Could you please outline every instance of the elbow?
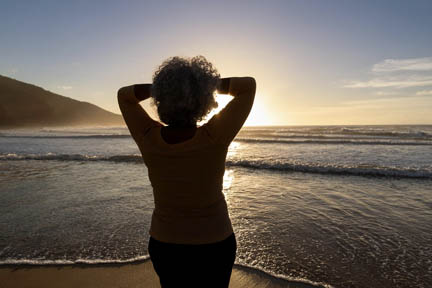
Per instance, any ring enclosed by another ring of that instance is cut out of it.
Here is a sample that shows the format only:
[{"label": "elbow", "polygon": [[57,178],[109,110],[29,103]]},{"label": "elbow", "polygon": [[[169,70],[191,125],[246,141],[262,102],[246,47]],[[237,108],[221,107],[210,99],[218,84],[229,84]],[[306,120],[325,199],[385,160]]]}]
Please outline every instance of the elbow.
[{"label": "elbow", "polygon": [[246,91],[251,93],[254,97],[256,90],[256,80],[252,77],[245,77],[245,83],[246,81],[245,89]]},{"label": "elbow", "polygon": [[132,98],[130,94],[130,86],[120,88],[117,92],[117,98],[119,102],[132,102]]},{"label": "elbow", "polygon": [[125,87],[120,88],[117,92],[117,96],[118,100],[119,100],[124,97],[125,93]]},{"label": "elbow", "polygon": [[256,86],[256,82],[255,78],[251,77],[245,77],[245,78],[249,83],[251,86]]},{"label": "elbow", "polygon": [[127,104],[128,102],[128,100],[126,90],[124,86],[117,91],[117,101],[119,106],[121,107]]},{"label": "elbow", "polygon": [[117,93],[117,98],[119,103],[122,102],[122,103],[135,104],[139,102],[136,98],[134,94],[134,87],[133,85],[131,86],[126,86],[119,89]]},{"label": "elbow", "polygon": [[251,90],[256,90],[256,80],[252,77],[247,77],[249,84],[251,88]]},{"label": "elbow", "polygon": [[249,85],[251,85],[251,89],[254,91],[256,91],[256,81],[253,77],[249,77],[250,79],[251,84]]},{"label": "elbow", "polygon": [[231,79],[235,80],[230,82],[230,93],[232,93],[232,95],[249,94],[254,94],[256,90],[256,82],[254,78],[252,77],[237,77],[239,78],[233,77],[235,78],[231,78]]},{"label": "elbow", "polygon": [[249,92],[250,91],[256,91],[256,80],[252,77],[243,77],[243,89]]}]

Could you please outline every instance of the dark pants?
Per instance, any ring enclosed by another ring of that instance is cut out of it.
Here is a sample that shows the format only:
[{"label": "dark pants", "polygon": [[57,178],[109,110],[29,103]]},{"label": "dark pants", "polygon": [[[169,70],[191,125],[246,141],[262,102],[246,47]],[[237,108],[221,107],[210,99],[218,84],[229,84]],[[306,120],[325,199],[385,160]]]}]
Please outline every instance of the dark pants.
[{"label": "dark pants", "polygon": [[234,233],[224,240],[216,243],[195,245],[181,244],[174,244],[161,242],[151,237],[150,238],[148,249],[153,266],[159,277],[162,288],[179,287],[212,287],[223,288],[228,287],[236,253],[237,245]]}]

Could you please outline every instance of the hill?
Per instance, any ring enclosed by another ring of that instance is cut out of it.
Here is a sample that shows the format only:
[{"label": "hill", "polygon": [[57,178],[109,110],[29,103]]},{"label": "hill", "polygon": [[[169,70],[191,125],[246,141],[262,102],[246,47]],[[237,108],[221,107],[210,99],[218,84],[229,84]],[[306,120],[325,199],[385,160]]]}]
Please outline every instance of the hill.
[{"label": "hill", "polygon": [[0,75],[0,128],[14,128],[60,126],[98,126],[125,125],[122,116],[105,110],[91,103],[79,101],[47,91],[40,87]]}]

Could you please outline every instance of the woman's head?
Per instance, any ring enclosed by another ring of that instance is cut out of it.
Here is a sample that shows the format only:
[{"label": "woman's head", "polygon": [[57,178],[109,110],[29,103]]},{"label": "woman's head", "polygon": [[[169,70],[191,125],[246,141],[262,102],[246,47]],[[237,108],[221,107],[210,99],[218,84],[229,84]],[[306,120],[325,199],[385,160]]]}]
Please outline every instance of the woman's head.
[{"label": "woman's head", "polygon": [[196,123],[204,118],[212,109],[217,107],[214,95],[220,76],[216,69],[202,56],[197,56],[192,58],[173,57],[166,60],[161,64],[153,75],[152,92],[159,116],[161,121],[171,126],[183,127],[196,125]]}]

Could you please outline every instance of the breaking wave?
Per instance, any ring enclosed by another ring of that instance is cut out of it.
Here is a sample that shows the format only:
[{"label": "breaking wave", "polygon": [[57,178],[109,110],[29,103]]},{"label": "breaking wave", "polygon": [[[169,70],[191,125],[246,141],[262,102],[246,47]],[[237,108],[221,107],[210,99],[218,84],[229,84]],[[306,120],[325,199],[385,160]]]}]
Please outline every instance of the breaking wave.
[{"label": "breaking wave", "polygon": [[[432,171],[428,169],[423,169],[408,167],[394,167],[366,165],[346,166],[332,164],[302,163],[296,163],[279,161],[253,160],[226,160],[226,166],[231,167],[241,167],[251,169],[259,169],[284,172],[297,172],[327,174],[342,175],[365,176],[391,177],[406,178],[417,178],[432,179]],[[48,161],[52,160],[57,161],[78,161],[83,162],[100,161],[132,163],[144,163],[140,154],[125,155],[114,155],[110,156],[102,155],[63,154],[55,154],[51,153],[45,154],[18,154],[10,153],[8,154],[0,154],[0,161],[38,160]]]},{"label": "breaking wave", "polygon": [[355,139],[332,139],[320,140],[316,139],[298,140],[273,139],[264,139],[242,138],[235,138],[235,141],[240,142],[248,143],[267,144],[337,144],[344,145],[348,144],[355,145],[402,145],[425,146],[432,146],[432,142],[409,141],[379,140],[368,141]]}]

